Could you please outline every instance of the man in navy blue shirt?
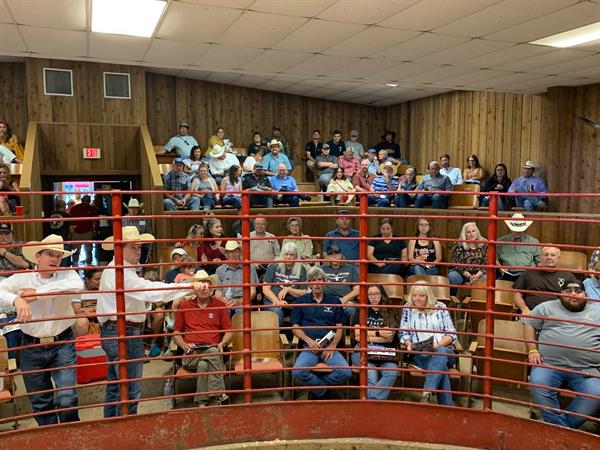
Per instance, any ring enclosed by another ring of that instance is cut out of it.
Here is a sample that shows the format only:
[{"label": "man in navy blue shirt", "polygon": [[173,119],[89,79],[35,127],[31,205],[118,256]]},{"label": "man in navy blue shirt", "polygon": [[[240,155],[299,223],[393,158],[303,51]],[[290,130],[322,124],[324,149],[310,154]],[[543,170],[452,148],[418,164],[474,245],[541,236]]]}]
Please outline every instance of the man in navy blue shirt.
[{"label": "man in navy blue shirt", "polygon": [[[312,304],[313,306],[292,308],[291,316],[292,330],[294,334],[302,343],[303,350],[298,356],[292,374],[295,380],[304,385],[319,387],[310,391],[308,399],[322,399],[327,392],[326,386],[342,385],[351,377],[352,373],[345,358],[335,349],[343,336],[342,326],[345,321],[345,315],[340,301],[337,296],[324,295],[324,284],[311,285],[312,292],[296,299],[295,304]],[[318,267],[312,267],[307,274],[307,282],[324,283],[328,280],[322,269]],[[326,364],[333,370],[322,377],[317,376],[311,369],[321,362]],[[321,328],[309,328],[305,330],[301,327],[323,327]]]},{"label": "man in navy blue shirt", "polygon": [[395,132],[388,130],[387,129],[381,137],[381,142],[377,144],[374,148],[378,151],[384,149],[388,150],[388,154],[402,163],[407,163],[407,161],[401,158],[401,153],[399,144],[394,141],[396,134]]},{"label": "man in navy blue shirt", "polygon": [[341,133],[339,130],[335,130],[332,135],[333,139],[327,142],[330,147],[330,153],[332,156],[339,157],[343,155],[346,149],[345,142],[341,138]]},{"label": "man in navy blue shirt", "polygon": [[359,240],[348,240],[336,239],[336,238],[359,237],[359,232],[351,227],[352,218],[348,217],[350,213],[346,210],[340,210],[338,213],[339,215],[336,220],[337,228],[326,233],[325,237],[330,238],[323,241],[323,253],[327,253],[330,246],[336,244],[341,250],[342,254],[346,260],[359,260]]}]

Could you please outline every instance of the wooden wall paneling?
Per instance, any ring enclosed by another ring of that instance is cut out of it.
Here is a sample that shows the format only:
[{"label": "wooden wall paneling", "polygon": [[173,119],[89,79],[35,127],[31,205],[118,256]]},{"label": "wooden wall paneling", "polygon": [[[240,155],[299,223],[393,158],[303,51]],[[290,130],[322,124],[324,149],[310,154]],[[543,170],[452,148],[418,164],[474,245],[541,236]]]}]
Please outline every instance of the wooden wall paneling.
[{"label": "wooden wall paneling", "polygon": [[14,135],[15,133],[22,144],[24,144],[27,130],[27,109],[25,69],[25,64],[18,62],[3,62],[0,66],[0,120],[5,120],[12,126]]}]

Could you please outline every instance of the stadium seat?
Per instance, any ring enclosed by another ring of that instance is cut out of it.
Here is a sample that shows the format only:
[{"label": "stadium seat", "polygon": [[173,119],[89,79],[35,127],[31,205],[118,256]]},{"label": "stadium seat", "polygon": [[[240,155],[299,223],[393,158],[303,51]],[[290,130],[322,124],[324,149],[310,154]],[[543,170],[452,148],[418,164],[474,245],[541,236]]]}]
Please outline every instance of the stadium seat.
[{"label": "stadium seat", "polygon": [[568,251],[560,251],[560,258],[557,265],[558,268],[566,270],[572,270],[585,271],[587,268],[587,256],[584,252]]},{"label": "stadium seat", "polygon": [[368,274],[367,279],[368,283],[384,286],[383,287],[391,302],[395,304],[403,304],[404,302],[405,289],[403,284],[394,284],[397,283],[403,283],[403,279],[401,276],[392,274]]},{"label": "stadium seat", "polygon": [[479,205],[479,200],[480,184],[461,184],[459,185],[453,185],[453,192],[473,192],[473,195],[451,195],[450,198],[448,209],[459,209],[464,210],[473,209],[477,209]]}]

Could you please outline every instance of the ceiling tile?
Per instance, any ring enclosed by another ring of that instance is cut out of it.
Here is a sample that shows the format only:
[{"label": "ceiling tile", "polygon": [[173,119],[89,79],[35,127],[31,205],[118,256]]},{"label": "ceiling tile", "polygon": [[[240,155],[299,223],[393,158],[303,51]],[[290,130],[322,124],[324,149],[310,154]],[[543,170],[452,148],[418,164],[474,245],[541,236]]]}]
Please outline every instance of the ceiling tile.
[{"label": "ceiling tile", "polygon": [[330,83],[329,87],[338,91],[346,91],[351,90],[361,85],[362,83],[357,82],[339,81],[335,81],[331,83]]},{"label": "ceiling tile", "polygon": [[273,91],[280,91],[283,89],[291,87],[293,84],[289,82],[285,81],[275,80],[269,80],[265,82],[256,87],[259,89]]},{"label": "ceiling tile", "polygon": [[0,24],[3,23],[14,23],[14,22],[11,17],[8,9],[5,3],[4,2],[0,2]]},{"label": "ceiling tile", "polygon": [[187,78],[199,80],[206,80],[206,78],[213,72],[209,72],[200,70],[193,70],[189,69],[191,70],[181,70],[178,76],[185,78]]},{"label": "ceiling tile", "polygon": [[345,24],[316,19],[312,19],[303,25],[272,46],[273,49],[285,50],[302,51],[313,53],[320,53],[327,49],[364,30],[367,25]]},{"label": "ceiling tile", "polygon": [[596,65],[588,67],[561,72],[561,75],[580,78],[581,77],[587,77],[598,78],[600,75],[600,66]]},{"label": "ceiling tile", "polygon": [[366,80],[384,83],[395,82],[399,81],[416,74],[424,73],[437,68],[441,68],[443,66],[430,64],[414,63],[402,63],[395,67],[370,75],[364,77]]},{"label": "ceiling tile", "polygon": [[416,3],[416,0],[379,0],[375,1],[353,0],[339,1],[319,14],[317,17],[342,22],[350,23],[373,24],[377,23]]},{"label": "ceiling tile", "polygon": [[23,52],[28,51],[24,44],[17,30],[17,26],[10,24],[0,24],[0,50],[9,53]]},{"label": "ceiling tile", "polygon": [[150,42],[149,38],[143,38],[97,33],[91,33],[89,36],[89,57],[106,60],[128,60],[132,62],[142,61]]},{"label": "ceiling tile", "polygon": [[239,77],[236,81],[236,85],[250,88],[254,88],[259,85],[271,78],[268,76],[262,76],[244,75]]},{"label": "ceiling tile", "polygon": [[495,89],[501,86],[523,83],[538,79],[540,78],[539,74],[521,73],[512,74],[478,82],[474,82],[469,84],[469,89],[480,89],[484,90],[489,89]]},{"label": "ceiling tile", "polygon": [[600,19],[600,7],[596,4],[585,2],[579,2],[579,3],[558,11],[525,22],[518,25],[511,26],[501,31],[485,35],[490,39],[511,42],[523,43],[528,42],[595,22]]},{"label": "ceiling tile", "polygon": [[410,30],[425,31],[429,31],[463,17],[498,2],[500,0],[458,0],[446,1],[441,8],[439,0],[424,0],[379,23],[379,25],[389,27]]},{"label": "ceiling tile", "polygon": [[535,68],[533,71],[537,73],[550,74],[569,74],[580,69],[586,69],[590,67],[600,67],[600,54],[575,59],[570,61]]},{"label": "ceiling tile", "polygon": [[340,92],[327,88],[318,88],[314,90],[309,92],[308,95],[312,97],[320,98],[331,97],[335,97]]},{"label": "ceiling tile", "polygon": [[496,89],[500,89],[510,91],[516,90],[517,91],[538,92],[542,92],[546,91],[548,87],[558,86],[563,85],[563,83],[570,80],[570,78],[566,77],[549,76],[526,81],[522,81],[517,83],[505,84],[500,84],[495,86]]},{"label": "ceiling tile", "polygon": [[485,55],[492,52],[513,46],[511,44],[502,42],[479,39],[474,39],[457,46],[440,51],[415,60],[415,62],[421,62],[439,64],[456,64],[471,57]]},{"label": "ceiling tile", "polygon": [[174,65],[184,66],[198,60],[209,48],[211,44],[205,44],[190,42],[174,41],[163,39],[153,39],[149,49],[144,57],[144,61],[157,64]]},{"label": "ceiling tile", "polygon": [[240,66],[243,69],[254,72],[267,73],[273,73],[282,72],[312,57],[314,55],[307,53],[270,50],[266,50],[255,58]]},{"label": "ceiling tile", "polygon": [[370,105],[385,97],[379,97],[371,95],[362,95],[364,96],[359,96],[352,99],[352,102],[361,104]]},{"label": "ceiling tile", "polygon": [[455,66],[444,66],[428,72],[422,73],[408,77],[403,77],[402,82],[412,82],[420,84],[429,83],[433,83],[437,81],[441,81],[469,73],[477,71],[477,69]]},{"label": "ceiling tile", "polygon": [[174,76],[180,75],[181,71],[180,69],[174,69],[158,67],[147,67],[147,71],[152,73],[156,73],[158,74]]},{"label": "ceiling tile", "polygon": [[242,11],[238,10],[223,8],[216,8],[193,4],[176,2],[170,4],[163,20],[156,34],[157,37],[173,40],[200,42],[214,42],[233,24],[235,20],[241,16]]},{"label": "ceiling tile", "polygon": [[387,96],[389,92],[392,92],[394,88],[388,86],[376,84],[364,84],[356,87],[351,91],[359,95],[363,95],[367,94],[372,95]]},{"label": "ceiling tile", "polygon": [[231,45],[256,47],[259,48],[269,48],[306,22],[306,19],[297,17],[279,16],[249,11],[245,11],[242,15],[236,22],[234,26],[230,26],[216,41],[220,43]]},{"label": "ceiling tile", "polygon": [[204,80],[216,83],[229,84],[235,84],[235,81],[240,77],[240,73],[226,72],[211,72]]},{"label": "ceiling tile", "polygon": [[258,56],[263,50],[252,48],[237,47],[217,44],[212,44],[208,50],[201,57],[201,58],[193,64],[208,69],[237,69]]},{"label": "ceiling tile", "polygon": [[324,55],[314,55],[313,57],[285,71],[288,74],[303,75],[314,76],[327,75],[335,68],[343,68],[359,60],[356,58],[343,57]]},{"label": "ceiling tile", "polygon": [[296,84],[282,89],[282,92],[297,95],[305,95],[309,92],[315,89],[314,86],[311,86],[303,84]]},{"label": "ceiling tile", "polygon": [[328,73],[328,76],[333,77],[350,79],[362,78],[369,75],[395,67],[401,64],[403,64],[396,61],[382,60],[363,59],[356,62],[338,69],[332,70]]},{"label": "ceiling tile", "polygon": [[183,1],[196,4],[210,6],[214,6],[228,8],[233,8],[244,9],[249,7],[253,2],[253,0],[183,0]]},{"label": "ceiling tile", "polygon": [[517,61],[506,63],[498,67],[498,69],[516,71],[535,71],[539,68],[554,64],[562,63],[590,56],[590,53],[580,51],[571,49],[550,49],[548,52],[535,56]]},{"label": "ceiling tile", "polygon": [[53,29],[25,26],[21,26],[20,30],[28,48],[31,52],[59,56],[83,57],[87,56],[87,33],[84,31],[76,31]]},{"label": "ceiling tile", "polygon": [[524,22],[567,7],[572,4],[577,2],[577,0],[527,0],[526,8],[522,0],[506,0],[486,8],[441,27],[435,29],[436,32],[454,35],[474,37],[480,37]]},{"label": "ceiling tile", "polygon": [[507,48],[481,55],[461,61],[460,65],[482,68],[496,67],[500,67],[505,64],[520,60],[537,56],[552,51],[548,48],[543,46],[528,44],[517,44]]},{"label": "ceiling tile", "polygon": [[326,49],[323,53],[334,55],[347,56],[368,57],[376,53],[400,44],[410,39],[417,37],[420,33],[413,31],[397,30],[375,26],[373,26],[351,36],[333,47]]},{"label": "ceiling tile", "polygon": [[492,79],[501,77],[502,76],[506,76],[511,74],[510,72],[494,70],[484,69],[480,69],[465,74],[457,77],[449,78],[443,80],[442,83],[447,86],[458,87],[464,88],[475,82],[479,82]]},{"label": "ceiling tile", "polygon": [[6,0],[15,20],[19,24],[44,27],[60,28],[72,30],[86,30],[86,6],[87,2],[83,1],[63,0],[43,1],[37,0]]},{"label": "ceiling tile", "polygon": [[338,0],[307,0],[297,1],[265,0],[256,0],[252,5],[250,9],[253,11],[265,12],[275,14],[303,17],[307,18],[316,16],[320,12],[327,8]]},{"label": "ceiling tile", "polygon": [[470,39],[462,37],[449,36],[432,33],[423,33],[417,37],[373,55],[374,58],[379,58],[390,59],[400,61],[412,61],[425,56],[463,43]]}]

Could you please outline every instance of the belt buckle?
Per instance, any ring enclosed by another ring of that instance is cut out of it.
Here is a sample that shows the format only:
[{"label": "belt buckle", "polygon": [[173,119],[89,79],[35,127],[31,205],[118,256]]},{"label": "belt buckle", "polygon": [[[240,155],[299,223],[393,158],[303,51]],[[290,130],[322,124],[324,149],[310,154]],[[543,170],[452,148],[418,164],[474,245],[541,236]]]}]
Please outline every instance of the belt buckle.
[{"label": "belt buckle", "polygon": [[54,343],[55,338],[53,337],[41,337],[40,339],[39,337],[40,344],[44,345],[48,345]]}]

